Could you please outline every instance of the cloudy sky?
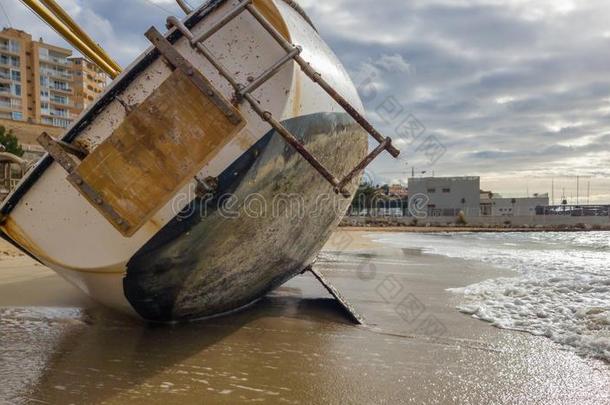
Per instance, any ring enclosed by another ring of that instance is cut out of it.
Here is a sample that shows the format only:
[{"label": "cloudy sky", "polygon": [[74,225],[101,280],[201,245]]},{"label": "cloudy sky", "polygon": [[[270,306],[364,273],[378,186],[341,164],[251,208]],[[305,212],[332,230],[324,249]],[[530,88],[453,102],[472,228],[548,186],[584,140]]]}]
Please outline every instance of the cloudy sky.
[{"label": "cloudy sky", "polygon": [[[580,202],[586,201],[589,183],[591,188],[591,202],[610,202],[610,3],[602,0],[504,0],[300,0],[323,36],[348,68],[361,90],[370,118],[388,135],[396,138],[405,152],[400,160],[384,158],[371,168],[378,182],[406,181],[412,167],[436,176],[481,175],[483,187],[511,196],[550,191],[553,178],[555,183],[555,196],[558,201],[564,188],[568,199],[576,199],[576,176],[580,176]],[[58,0],[122,65],[126,65],[148,45],[142,34],[152,24],[162,27],[167,13],[181,14],[172,0]],[[28,12],[18,0],[0,0],[12,24],[53,42],[62,42]],[[6,16],[2,13],[0,21],[8,25]]]}]

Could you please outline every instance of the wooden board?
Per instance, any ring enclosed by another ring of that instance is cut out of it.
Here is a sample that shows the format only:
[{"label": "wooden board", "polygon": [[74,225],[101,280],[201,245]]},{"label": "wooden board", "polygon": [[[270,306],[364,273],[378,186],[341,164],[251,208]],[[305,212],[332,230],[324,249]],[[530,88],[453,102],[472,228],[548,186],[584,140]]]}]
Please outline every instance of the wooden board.
[{"label": "wooden board", "polygon": [[244,120],[239,124],[233,124],[209,98],[195,86],[188,76],[179,70],[175,70],[170,77],[141,104],[131,112],[116,131],[101,144],[83,161],[68,179],[124,236],[131,236],[162,207],[218,153],[246,125]]}]

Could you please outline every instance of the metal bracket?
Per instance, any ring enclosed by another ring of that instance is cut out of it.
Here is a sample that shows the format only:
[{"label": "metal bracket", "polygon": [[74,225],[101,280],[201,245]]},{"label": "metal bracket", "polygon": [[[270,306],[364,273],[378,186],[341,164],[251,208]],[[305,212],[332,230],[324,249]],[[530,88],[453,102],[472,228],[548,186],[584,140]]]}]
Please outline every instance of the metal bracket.
[{"label": "metal bracket", "polygon": [[106,203],[100,194],[87,183],[75,172],[68,174],[67,180],[92,204],[98,207],[102,211],[104,211],[115,226],[120,228],[126,232],[130,229],[130,225],[114,210],[112,206]]},{"label": "metal bracket", "polygon": [[[101,195],[99,194],[91,187],[76,173],[77,163],[68,153],[72,153],[76,156],[83,153],[81,148],[56,140],[44,131],[37,139],[38,142],[49,154],[68,174],[67,180],[88,200],[93,204],[98,206],[111,217],[114,223],[121,228],[127,229],[129,224],[109,205],[105,203]],[[86,153],[83,155],[86,157]]]},{"label": "metal bracket", "polygon": [[171,65],[176,69],[178,69],[185,73],[196,86],[209,97],[212,102],[219,108],[232,124],[237,125],[242,122],[242,118],[238,112],[224,97],[187,59],[183,57],[165,37],[155,28],[151,27],[145,35]]},{"label": "metal bracket", "polygon": [[89,151],[79,146],[72,144],[59,140],[55,140],[55,141],[59,147],[60,146],[64,151],[77,157],[78,159],[83,160],[89,155]]},{"label": "metal bracket", "polygon": [[352,322],[358,325],[365,325],[365,320],[341,294],[321,273],[310,266],[303,271],[303,273],[310,271],[313,275],[324,287],[337,301],[347,314]]},{"label": "metal bracket", "polygon": [[47,133],[43,132],[37,139],[37,141],[49,154],[53,159],[69,173],[73,173],[78,165],[76,161],[69,155],[61,144],[53,138]]}]

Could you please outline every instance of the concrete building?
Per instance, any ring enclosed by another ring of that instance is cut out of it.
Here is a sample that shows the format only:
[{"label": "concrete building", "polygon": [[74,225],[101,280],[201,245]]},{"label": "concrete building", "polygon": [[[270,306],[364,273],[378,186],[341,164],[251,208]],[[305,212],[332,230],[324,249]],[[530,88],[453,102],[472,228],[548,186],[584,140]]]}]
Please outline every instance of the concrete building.
[{"label": "concrete building", "polygon": [[538,207],[545,207],[549,205],[549,198],[548,194],[534,195],[533,197],[517,198],[504,198],[497,194],[493,194],[491,201],[491,216],[505,217],[524,216],[536,216]]},{"label": "concrete building", "polygon": [[106,86],[108,78],[104,72],[96,65],[81,57],[69,58],[72,64],[75,93],[75,109],[79,112],[87,108],[103,91]]},{"label": "concrete building", "polygon": [[[408,183],[409,197],[409,211],[413,216],[413,209],[427,209],[427,216],[434,217],[453,217],[458,215],[460,211],[464,212],[467,216],[479,216],[480,212],[480,177],[450,177],[446,178],[436,177],[429,177],[427,178],[410,178]],[[421,207],[424,201],[426,207]]]},{"label": "concrete building", "polygon": [[46,44],[42,42],[31,41],[32,62],[28,68],[31,72],[31,94],[33,95],[31,105],[32,109],[29,115],[33,122],[65,128],[69,126],[76,116],[74,112],[74,90],[71,64],[68,58],[71,54],[70,50]]},{"label": "concrete building", "polygon": [[483,216],[491,216],[492,214],[493,203],[492,198],[493,200],[493,194],[491,191],[487,191],[481,190],[480,193],[480,215]]},{"label": "concrete building", "polygon": [[28,109],[30,105],[30,97],[28,93],[26,84],[28,79],[27,61],[29,56],[28,45],[31,41],[31,36],[21,31],[10,29],[4,29],[0,34],[0,119],[21,120],[27,119],[28,115]]},{"label": "concrete building", "polygon": [[23,31],[11,28],[5,28],[0,33],[0,119],[26,122],[64,128],[68,127],[76,117],[105,88],[106,80],[100,71],[81,58],[69,59],[72,54],[71,50],[45,43],[41,40],[33,41],[31,35]]}]

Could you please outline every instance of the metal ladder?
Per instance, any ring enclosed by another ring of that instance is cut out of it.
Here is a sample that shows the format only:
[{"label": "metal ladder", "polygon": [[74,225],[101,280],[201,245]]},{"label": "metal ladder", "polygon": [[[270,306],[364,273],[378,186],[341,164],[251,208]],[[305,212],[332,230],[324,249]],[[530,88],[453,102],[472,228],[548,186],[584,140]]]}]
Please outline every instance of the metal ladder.
[{"label": "metal ladder", "polygon": [[[168,18],[167,23],[168,28],[174,27],[178,30],[189,40],[192,47],[198,50],[229,83],[235,89],[235,99],[239,102],[247,101],[253,110],[266,122],[331,184],[335,192],[348,198],[352,195],[345,187],[376,158],[384,151],[388,151],[393,157],[399,157],[400,151],[392,145],[391,138],[385,137],[374,128],[348,101],[332,88],[312,66],[300,56],[302,48],[290,43],[282,35],[254,6],[251,0],[241,0],[239,4],[227,13],[216,23],[206,31],[196,35],[191,32],[178,18],[173,16]],[[264,110],[251,94],[276,74],[284,65],[291,61],[296,62],[307,76],[325,90],[328,95],[333,99],[371,136],[379,142],[379,146],[370,153],[341,180],[337,179],[320,161],[307,150],[305,146],[268,111]],[[227,24],[245,11],[249,12],[286,52],[284,56],[274,63],[258,77],[245,85],[240,84],[216,59],[203,43]],[[151,28],[145,36],[164,54],[159,45],[169,45],[156,29]]]}]

